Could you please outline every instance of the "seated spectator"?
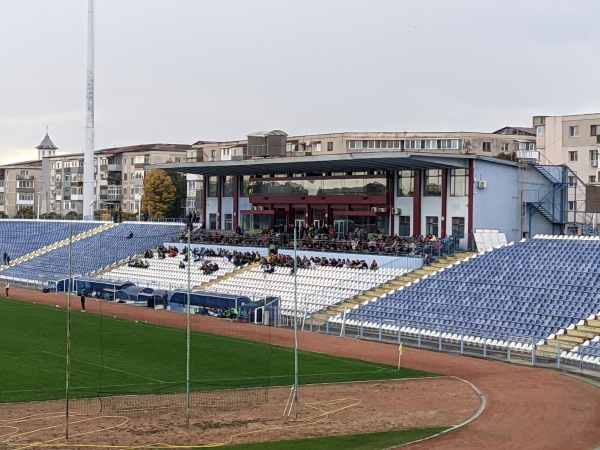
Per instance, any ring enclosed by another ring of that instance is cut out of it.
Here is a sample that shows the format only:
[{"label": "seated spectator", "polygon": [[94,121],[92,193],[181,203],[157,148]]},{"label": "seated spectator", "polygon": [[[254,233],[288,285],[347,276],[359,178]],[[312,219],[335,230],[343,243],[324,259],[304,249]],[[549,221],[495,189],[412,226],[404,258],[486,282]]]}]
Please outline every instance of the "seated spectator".
[{"label": "seated spectator", "polygon": [[370,270],[375,271],[378,269],[378,265],[376,261],[377,260],[373,260],[370,266]]},{"label": "seated spectator", "polygon": [[129,239],[133,238],[133,233],[131,230],[127,236],[127,239]]},{"label": "seated spectator", "polygon": [[182,261],[181,260],[178,267],[181,269],[185,269],[186,266],[184,262]]},{"label": "seated spectator", "polygon": [[269,262],[266,266],[266,269],[265,267],[264,272],[270,274],[274,273],[274,268]]}]

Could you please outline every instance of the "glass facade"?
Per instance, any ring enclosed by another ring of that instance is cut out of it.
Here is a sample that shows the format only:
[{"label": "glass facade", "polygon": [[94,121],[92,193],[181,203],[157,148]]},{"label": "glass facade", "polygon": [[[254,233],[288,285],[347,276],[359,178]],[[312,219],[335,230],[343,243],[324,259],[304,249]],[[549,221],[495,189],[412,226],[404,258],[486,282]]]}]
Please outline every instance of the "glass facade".
[{"label": "glass facade", "polygon": [[467,169],[454,169],[451,171],[450,184],[450,196],[468,196],[469,192],[469,182],[468,184],[469,170]]},{"label": "glass facade", "polygon": [[436,216],[427,216],[426,219],[426,235],[432,235],[438,237],[438,231],[439,233],[438,224],[438,217]]},{"label": "glass facade", "polygon": [[425,171],[425,185],[424,196],[441,196],[442,192],[442,169],[430,169]]},{"label": "glass facade", "polygon": [[403,170],[398,172],[398,182],[397,197],[412,197],[414,192],[414,171],[410,170]]},{"label": "glass facade", "polygon": [[223,182],[223,197],[233,197],[233,176],[225,176]]},{"label": "glass facade", "polygon": [[411,236],[411,220],[410,216],[400,216],[399,219],[399,224],[398,235],[401,236]]},{"label": "glass facade", "polygon": [[385,195],[388,193],[386,177],[364,178],[328,179],[326,178],[298,180],[270,180],[253,179],[245,176],[242,182],[241,193],[242,196],[259,195],[267,196],[288,195],[311,196],[336,195]]},{"label": "glass facade", "polygon": [[216,176],[210,176],[212,177],[208,177],[208,188],[207,197],[218,197],[218,177]]},{"label": "glass facade", "polygon": [[452,236],[459,238],[464,238],[465,236],[465,218],[463,217],[452,217]]},{"label": "glass facade", "polygon": [[273,225],[272,223],[273,217],[272,215],[252,214],[241,214],[241,218],[240,223],[242,228],[244,232],[252,234],[257,234],[261,232],[265,232],[270,230]]}]

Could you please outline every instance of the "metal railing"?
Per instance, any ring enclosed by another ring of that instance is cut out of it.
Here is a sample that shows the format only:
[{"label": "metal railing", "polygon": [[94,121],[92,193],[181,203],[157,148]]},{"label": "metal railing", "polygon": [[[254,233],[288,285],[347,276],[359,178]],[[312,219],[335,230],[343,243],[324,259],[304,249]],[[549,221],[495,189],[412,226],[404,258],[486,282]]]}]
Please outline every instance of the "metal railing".
[{"label": "metal railing", "polygon": [[[299,319],[302,324],[302,331],[321,333],[354,339],[369,340],[396,345],[402,344],[407,347],[502,361],[531,366],[560,370],[600,379],[600,364],[584,360],[586,355],[592,355],[592,350],[586,351],[584,346],[580,346],[577,353],[580,357],[568,358],[561,354],[567,349],[558,345],[556,352],[540,349],[539,345],[543,343],[543,338],[502,333],[484,334],[472,329],[456,327],[447,328],[425,323],[412,322],[406,323],[384,319],[366,318],[349,322],[344,313],[322,312],[324,313],[307,315]],[[294,318],[290,315],[281,319],[281,325],[287,327],[292,325]],[[337,318],[342,319],[335,322],[329,319]]]}]

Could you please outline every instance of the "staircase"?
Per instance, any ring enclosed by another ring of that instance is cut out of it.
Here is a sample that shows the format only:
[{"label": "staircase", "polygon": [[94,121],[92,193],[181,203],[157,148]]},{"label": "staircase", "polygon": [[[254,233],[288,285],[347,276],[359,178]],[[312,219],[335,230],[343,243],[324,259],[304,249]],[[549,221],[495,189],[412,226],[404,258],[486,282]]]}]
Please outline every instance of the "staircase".
[{"label": "staircase", "polygon": [[539,173],[552,183],[552,187],[548,193],[536,201],[528,203],[538,211],[552,224],[565,224],[564,213],[564,205],[562,200],[565,195],[564,191],[568,188],[568,183],[557,178],[544,166],[534,165]]},{"label": "staircase", "polygon": [[583,344],[586,340],[590,340],[599,335],[600,335],[600,320],[599,316],[595,316],[595,318],[586,320],[584,325],[577,325],[571,329],[567,329],[564,334],[558,334],[552,339],[547,339],[544,345],[537,346],[536,351],[536,356],[556,359],[561,352],[570,350],[575,346]]},{"label": "staircase", "polygon": [[[66,245],[69,245],[70,239],[68,238],[63,240],[42,248],[11,261],[10,265],[0,265],[0,271],[21,263],[28,261],[34,258]],[[72,242],[76,242],[98,233],[105,231],[117,225],[117,224],[110,222],[90,230],[72,237]]]},{"label": "staircase", "polygon": [[258,262],[253,262],[239,269],[233,271],[218,278],[194,287],[193,290],[203,290],[213,285],[220,283],[220,282],[236,276],[240,274],[251,270],[261,264]]},{"label": "staircase", "polygon": [[312,315],[312,324],[318,326],[322,325],[326,322],[327,318],[338,314],[342,314],[346,309],[351,309],[356,306],[383,296],[408,284],[427,277],[443,268],[447,268],[451,265],[477,254],[471,252],[467,253],[462,253],[449,256],[421,268],[399,276],[387,282],[377,286],[363,293],[350,298],[343,302],[335,305],[330,306]]}]

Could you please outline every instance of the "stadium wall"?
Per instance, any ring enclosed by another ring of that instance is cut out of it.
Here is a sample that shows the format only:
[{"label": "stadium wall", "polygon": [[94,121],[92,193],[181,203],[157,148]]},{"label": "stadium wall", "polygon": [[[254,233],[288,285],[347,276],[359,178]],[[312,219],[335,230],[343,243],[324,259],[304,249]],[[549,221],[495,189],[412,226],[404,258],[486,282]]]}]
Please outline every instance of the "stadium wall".
[{"label": "stadium wall", "polygon": [[[518,181],[519,170],[515,163],[503,164],[496,162],[488,162],[484,160],[474,160],[474,178],[475,182],[473,188],[474,192],[473,219],[473,229],[497,229],[505,234],[508,242],[521,240],[520,227],[520,205],[516,200],[518,192]],[[478,182],[485,181],[486,188],[478,188]]]}]

